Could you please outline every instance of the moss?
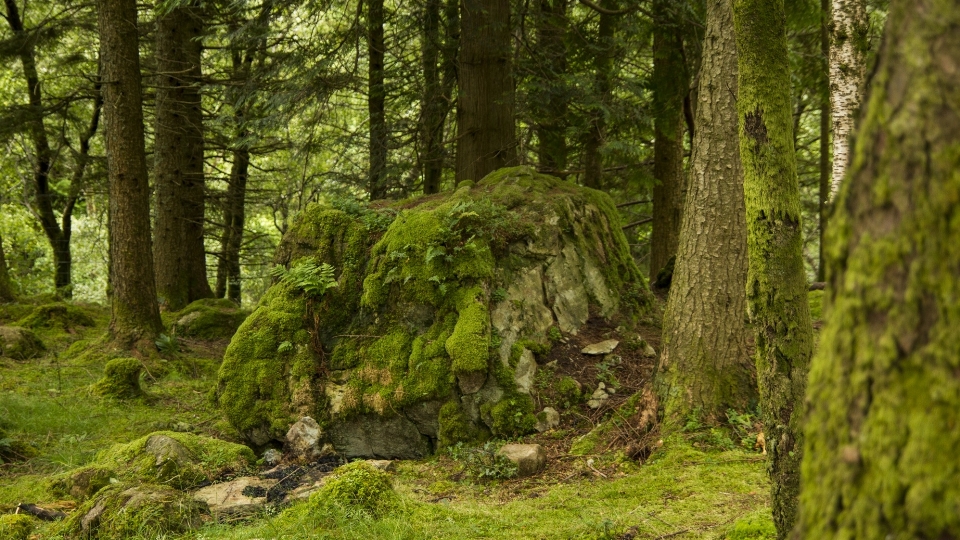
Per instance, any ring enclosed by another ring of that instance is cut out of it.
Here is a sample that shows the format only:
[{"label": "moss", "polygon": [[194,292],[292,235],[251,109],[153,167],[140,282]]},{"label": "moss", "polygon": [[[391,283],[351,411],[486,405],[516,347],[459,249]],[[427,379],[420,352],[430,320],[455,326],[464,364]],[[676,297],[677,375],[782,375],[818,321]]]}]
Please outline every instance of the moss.
[{"label": "moss", "polygon": [[96,325],[95,319],[81,307],[71,303],[59,302],[36,306],[29,315],[19,321],[17,325],[32,329],[57,327],[70,332],[80,327],[92,327]]},{"label": "moss", "polygon": [[393,488],[388,475],[384,472],[363,461],[358,461],[341,467],[334,471],[320,490],[310,498],[310,506],[317,511],[327,511],[332,507],[338,507],[353,511],[357,511],[374,516],[381,516],[389,513],[398,507],[400,500]]},{"label": "moss", "polygon": [[120,478],[166,484],[182,489],[187,489],[217,478],[229,472],[243,471],[257,460],[252,451],[245,446],[190,433],[163,431],[152,433],[129,443],[119,444],[101,452],[95,460],[95,466],[116,471]]},{"label": "moss", "polygon": [[462,409],[461,405],[456,401],[449,401],[441,407],[439,414],[438,448],[446,448],[460,442],[468,443],[478,439],[480,434],[477,429],[469,419]]},{"label": "moss", "polygon": [[824,293],[824,291],[810,291],[808,294],[808,299],[811,319],[814,321],[820,321],[822,318],[822,308]]},{"label": "moss", "polygon": [[632,432],[642,433],[647,430],[655,419],[644,417],[648,412],[644,402],[652,398],[642,391],[636,393],[629,398],[607,419],[602,422],[585,435],[576,440],[571,447],[570,455],[589,455],[601,451],[609,446],[610,438],[614,436],[625,426],[630,426]]},{"label": "moss", "polygon": [[[105,488],[94,498],[82,505],[68,517],[60,528],[66,537],[105,540],[124,540],[129,538],[164,537],[185,533],[202,525],[201,515],[206,506],[193,500],[189,494],[179,492],[167,486],[144,484],[133,487],[126,485],[118,485]],[[97,519],[85,519],[88,516],[100,515]]]},{"label": "moss", "polygon": [[537,420],[533,413],[534,407],[532,398],[524,394],[517,394],[509,398],[505,398],[489,407],[489,415],[491,419],[490,429],[495,436],[503,438],[513,438],[532,432]]},{"label": "moss", "polygon": [[446,340],[446,349],[452,360],[452,368],[455,375],[486,372],[489,354],[490,330],[490,317],[486,305],[482,301],[482,291],[478,288],[471,288],[463,291],[462,298],[458,303],[457,309],[459,316],[452,335]]},{"label": "moss", "polygon": [[95,465],[90,465],[58,475],[50,480],[50,491],[57,496],[73,498],[79,500],[84,500],[94,495],[101,489],[110,485],[110,478],[115,478],[117,474],[114,469]]},{"label": "moss", "polygon": [[230,338],[236,331],[249,314],[249,312],[239,309],[237,305],[227,299],[201,299],[192,303],[176,314],[173,328],[177,336],[204,339],[208,340]]},{"label": "moss", "polygon": [[773,540],[777,538],[777,531],[769,512],[755,512],[739,519],[727,530],[723,537],[726,540]]},{"label": "moss", "polygon": [[135,358],[119,358],[108,361],[104,370],[104,375],[94,386],[94,392],[98,395],[109,398],[121,400],[135,399],[145,396],[140,384],[140,376],[143,368],[141,362]]},{"label": "moss", "polygon": [[0,538],[7,540],[28,540],[34,528],[35,521],[31,517],[21,514],[7,514],[5,515],[0,515]]},{"label": "moss", "polygon": [[561,376],[555,384],[556,393],[560,398],[562,400],[570,405],[574,405],[580,403],[583,397],[580,384],[572,377],[568,376]]},{"label": "moss", "polygon": [[11,358],[20,361],[24,361],[37,358],[42,355],[46,348],[42,341],[30,330],[18,327],[14,327],[0,326],[0,356]]}]

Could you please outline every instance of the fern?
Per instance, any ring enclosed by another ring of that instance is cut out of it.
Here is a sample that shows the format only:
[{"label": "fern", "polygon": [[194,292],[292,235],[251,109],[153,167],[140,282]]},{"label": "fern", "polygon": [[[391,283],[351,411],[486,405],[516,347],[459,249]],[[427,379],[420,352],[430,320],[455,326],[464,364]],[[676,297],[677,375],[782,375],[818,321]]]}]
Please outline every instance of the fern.
[{"label": "fern", "polygon": [[280,265],[270,270],[270,275],[282,282],[287,283],[300,290],[306,295],[318,298],[322,297],[327,290],[339,286],[334,276],[335,268],[327,263],[317,264],[313,259],[302,259],[291,266],[289,270]]}]

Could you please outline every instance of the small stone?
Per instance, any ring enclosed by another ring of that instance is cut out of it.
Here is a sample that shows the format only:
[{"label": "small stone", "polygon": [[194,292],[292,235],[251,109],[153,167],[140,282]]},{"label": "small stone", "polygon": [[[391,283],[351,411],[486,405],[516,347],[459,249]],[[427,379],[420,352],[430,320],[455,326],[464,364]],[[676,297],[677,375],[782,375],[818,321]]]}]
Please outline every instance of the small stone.
[{"label": "small stone", "polygon": [[185,422],[175,422],[170,428],[170,430],[176,432],[188,433],[194,431],[194,427],[192,424]]},{"label": "small stone", "polygon": [[267,503],[266,492],[276,484],[278,480],[265,479],[254,477],[242,477],[232,481],[208,486],[193,492],[193,499],[207,504],[212,516],[216,519],[226,516],[232,516],[247,515],[256,511]]},{"label": "small stone", "polygon": [[618,340],[611,339],[596,343],[587,346],[581,350],[582,354],[594,356],[602,356],[613,352],[619,344]]},{"label": "small stone", "polygon": [[656,350],[649,344],[645,342],[644,343],[644,355],[647,357],[655,357],[657,354]]},{"label": "small stone", "polygon": [[391,460],[366,460],[367,463],[376,469],[386,472],[391,472],[395,470],[395,462]]},{"label": "small stone", "polygon": [[539,432],[546,432],[559,426],[560,418],[558,411],[551,407],[546,407],[541,412],[536,415],[537,421],[534,428]]},{"label": "small stone", "polygon": [[317,422],[312,417],[303,417],[291,426],[286,435],[287,444],[287,448],[294,457],[302,461],[309,462],[314,460],[322,455],[322,448],[321,444],[322,432]]},{"label": "small stone", "polygon": [[598,387],[591,396],[587,403],[588,407],[592,409],[597,409],[604,404],[605,401],[609,399],[609,395],[605,387],[604,383],[601,382]]},{"label": "small stone", "polygon": [[603,363],[607,366],[612,368],[621,365],[622,361],[622,356],[611,353],[604,356]]},{"label": "small stone", "polygon": [[518,466],[518,476],[530,476],[539,473],[546,466],[546,454],[544,448],[538,444],[506,444],[497,452]]},{"label": "small stone", "polygon": [[532,352],[524,348],[515,369],[515,381],[520,392],[528,394],[532,391],[537,369],[536,361]]},{"label": "small stone", "polygon": [[282,453],[275,449],[267,449],[262,456],[263,462],[266,466],[273,467],[279,464],[282,458]]}]

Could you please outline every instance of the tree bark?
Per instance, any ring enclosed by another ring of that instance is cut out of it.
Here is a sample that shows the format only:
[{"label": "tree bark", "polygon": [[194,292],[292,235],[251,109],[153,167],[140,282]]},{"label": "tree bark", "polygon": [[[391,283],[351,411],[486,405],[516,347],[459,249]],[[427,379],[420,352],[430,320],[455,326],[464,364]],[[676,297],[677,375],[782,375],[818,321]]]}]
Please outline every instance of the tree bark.
[{"label": "tree bark", "polygon": [[657,377],[658,392],[667,429],[677,429],[690,414],[699,414],[707,424],[725,421],[727,409],[744,411],[756,397],[754,371],[747,349],[746,306],[747,251],[743,178],[737,144],[737,52],[733,29],[732,0],[708,0],[703,59],[700,74],[695,137],[691,160],[688,201],[684,213],[674,274],[663,322],[663,345]]},{"label": "tree bark", "polygon": [[145,156],[136,3],[132,0],[100,0],[98,19],[100,42],[104,104],[103,110],[109,191],[110,278],[112,317],[110,328],[114,339],[125,345],[131,345],[138,340],[152,338],[162,330],[156,295],[150,228],[148,175]]},{"label": "tree bark", "polygon": [[818,352],[811,367],[803,472],[802,513],[796,537],[809,539],[960,538],[960,468],[956,452],[960,444],[960,380],[957,360],[960,356],[960,305],[957,301],[960,224],[956,214],[960,183],[960,13],[955,2],[931,0],[893,0],[878,65],[867,95],[847,182],[841,186],[827,239],[828,282],[825,321]]},{"label": "tree bark", "polygon": [[512,68],[510,9],[511,2],[507,0],[461,0],[461,33],[458,111],[457,183],[466,180],[478,181],[494,170],[516,164],[517,157],[514,109],[514,86]]},{"label": "tree bark", "polygon": [[831,119],[830,98],[830,72],[829,65],[830,49],[829,26],[830,6],[831,0],[821,0],[821,44],[823,83],[820,112],[820,133],[819,150],[820,154],[819,199],[818,211],[819,225],[819,247],[817,277],[817,282],[825,282],[825,253],[824,249],[828,207],[831,196],[830,177],[831,173],[830,144]]},{"label": "tree bark", "polygon": [[203,25],[201,9],[195,4],[172,9],[158,16],[156,34],[156,56],[159,75],[156,96],[155,158],[154,173],[156,192],[154,255],[158,296],[164,309],[178,311],[194,300],[213,296],[207,277],[203,227],[205,221],[203,117],[200,94],[202,45],[200,41]]},{"label": "tree bark", "polygon": [[616,0],[601,0],[600,7],[605,11],[600,13],[596,49],[594,55],[594,97],[595,103],[589,113],[588,131],[585,136],[583,154],[584,168],[583,185],[597,189],[602,188],[603,162],[601,152],[606,132],[605,110],[609,104],[612,84],[613,61],[615,42],[616,21],[619,14]]},{"label": "tree bark", "polygon": [[0,302],[13,302],[16,298],[13,289],[12,283],[9,274],[3,247],[3,240],[0,236]]},{"label": "tree bark", "polygon": [[655,134],[654,149],[654,177],[656,181],[653,191],[653,222],[650,250],[650,278],[653,283],[658,273],[677,255],[685,190],[683,164],[683,116],[684,98],[688,95],[689,81],[683,47],[683,35],[674,4],[667,0],[655,0],[653,4],[654,25],[653,68],[652,84]]},{"label": "tree bark", "polygon": [[740,151],[743,167],[749,261],[747,288],[748,305],[756,335],[756,360],[762,412],[772,486],[772,510],[779,538],[785,538],[794,523],[799,485],[799,467],[802,451],[802,407],[807,371],[812,350],[812,333],[802,252],[801,206],[794,147],[790,73],[783,0],[734,0],[739,72],[739,115]]},{"label": "tree bark", "polygon": [[567,72],[567,50],[566,41],[568,29],[567,12],[568,0],[540,0],[537,21],[537,64],[538,74],[537,87],[532,105],[535,116],[535,126],[538,142],[538,158],[539,168],[546,173],[562,176],[567,167],[568,146],[565,132],[567,123],[568,95],[564,78]]},{"label": "tree bark", "polygon": [[239,145],[233,152],[233,158],[224,208],[224,228],[221,240],[221,251],[217,272],[216,295],[219,299],[225,297],[239,304],[241,303],[241,277],[240,258],[245,222],[245,199],[250,157],[249,150]]},{"label": "tree bark", "polygon": [[368,51],[368,107],[370,127],[369,144],[370,163],[369,176],[369,191],[371,200],[384,199],[387,192],[386,180],[387,148],[388,136],[385,113],[386,94],[384,72],[384,0],[368,0],[367,25]]},{"label": "tree bark", "polygon": [[[421,106],[423,121],[421,131],[423,149],[421,160],[424,172],[424,194],[432,194],[440,191],[445,153],[443,141],[447,118],[451,108],[453,84],[456,80],[456,56],[459,27],[459,0],[447,0],[446,5],[440,0],[427,0],[424,10],[422,49],[424,81],[425,87]],[[445,29],[441,39],[441,23]]]},{"label": "tree bark", "polygon": [[860,106],[866,64],[867,34],[866,0],[832,0],[830,48],[830,85],[833,131],[833,163],[831,175],[831,198],[836,195],[845,175],[849,162],[851,139],[855,125],[855,118]]}]

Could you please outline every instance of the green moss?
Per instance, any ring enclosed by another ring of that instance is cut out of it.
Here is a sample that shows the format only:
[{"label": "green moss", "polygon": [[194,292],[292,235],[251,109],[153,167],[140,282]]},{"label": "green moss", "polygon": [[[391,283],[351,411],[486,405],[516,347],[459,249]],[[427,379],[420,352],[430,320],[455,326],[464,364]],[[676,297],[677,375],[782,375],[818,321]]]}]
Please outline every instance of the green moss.
[{"label": "green moss", "polygon": [[118,476],[114,469],[95,465],[91,465],[58,475],[50,480],[50,491],[57,496],[66,497],[71,497],[78,500],[84,500],[94,495],[101,489],[110,485],[110,479]]},{"label": "green moss", "polygon": [[739,519],[728,529],[723,537],[726,540],[773,540],[777,538],[777,532],[771,516],[769,512],[756,512]]},{"label": "green moss", "polygon": [[[64,535],[70,538],[87,538],[101,540],[123,540],[131,538],[158,538],[184,533],[200,526],[202,522],[201,515],[205,505],[193,500],[189,494],[182,493],[167,486],[145,484],[136,486],[120,485],[105,488],[95,497],[71,513],[60,528]],[[84,527],[83,518],[99,507],[104,508],[98,519],[90,520],[90,526]]]},{"label": "green moss", "polygon": [[466,443],[474,441],[478,439],[480,434],[477,429],[469,419],[462,409],[461,405],[456,401],[449,401],[441,407],[439,414],[438,448],[446,448],[460,442]]},{"label": "green moss", "polygon": [[104,375],[94,386],[94,392],[98,395],[109,398],[120,400],[134,399],[143,397],[144,393],[140,385],[140,376],[143,368],[141,362],[135,358],[119,358],[108,361],[105,367]]},{"label": "green moss", "polygon": [[558,396],[562,400],[570,405],[574,405],[580,403],[582,400],[582,395],[581,386],[573,377],[567,376],[562,376],[556,381],[555,388]]},{"label": "green moss", "polygon": [[374,516],[381,516],[389,513],[398,507],[400,501],[391,484],[389,476],[384,472],[363,461],[358,461],[341,467],[336,470],[317,493],[310,497],[310,506],[320,512],[328,511],[332,507],[338,507],[353,511],[357,511]]},{"label": "green moss", "polygon": [[204,339],[208,340],[230,338],[236,331],[249,314],[249,312],[239,309],[237,305],[227,299],[201,299],[192,303],[176,314],[173,326],[176,336]]},{"label": "green moss", "polygon": [[810,291],[808,294],[808,299],[811,318],[814,321],[820,321],[822,318],[822,307],[824,295],[824,291]]},{"label": "green moss", "polygon": [[37,358],[43,354],[46,348],[42,341],[31,330],[18,327],[8,327],[4,326],[0,328],[0,356],[11,358],[20,361],[25,361]]},{"label": "green moss", "polygon": [[455,375],[486,372],[489,353],[490,331],[490,317],[486,305],[482,301],[482,291],[478,288],[469,288],[462,293],[462,298],[458,303],[457,310],[459,314],[456,325],[452,334],[446,341],[446,349],[452,360],[452,368]]},{"label": "green moss", "polygon": [[119,478],[165,484],[182,489],[187,489],[217,478],[229,472],[241,471],[252,465],[256,458],[249,447],[190,433],[163,431],[153,433],[128,443],[115,445],[97,455],[94,466],[118,472]]},{"label": "green moss", "polygon": [[59,302],[36,306],[29,315],[19,321],[17,325],[32,329],[57,327],[66,331],[70,331],[82,327],[92,327],[96,325],[95,319],[81,307],[71,303]]},{"label": "green moss", "polygon": [[536,418],[533,413],[534,409],[533,400],[526,394],[516,394],[511,397],[503,399],[489,408],[489,415],[492,420],[490,426],[492,432],[495,436],[503,438],[514,438],[531,432],[536,424]]},{"label": "green moss", "polygon": [[34,528],[35,521],[31,517],[21,514],[8,514],[4,515],[0,515],[0,538],[7,540],[28,540],[28,539]]}]

